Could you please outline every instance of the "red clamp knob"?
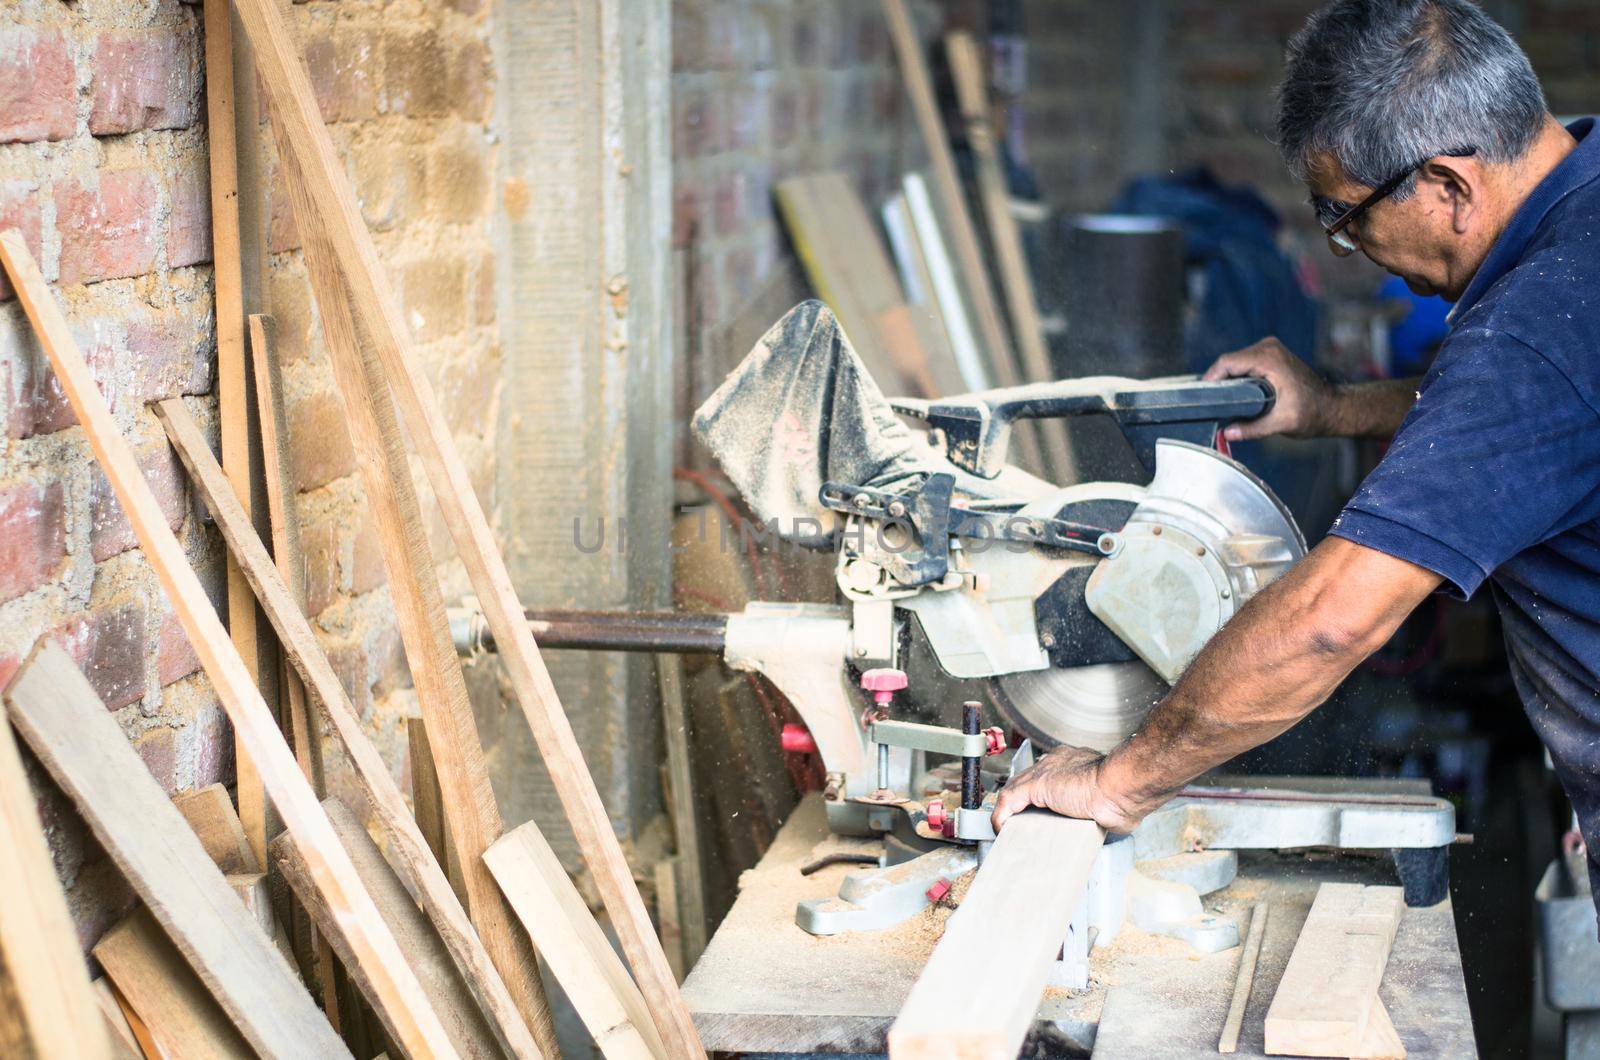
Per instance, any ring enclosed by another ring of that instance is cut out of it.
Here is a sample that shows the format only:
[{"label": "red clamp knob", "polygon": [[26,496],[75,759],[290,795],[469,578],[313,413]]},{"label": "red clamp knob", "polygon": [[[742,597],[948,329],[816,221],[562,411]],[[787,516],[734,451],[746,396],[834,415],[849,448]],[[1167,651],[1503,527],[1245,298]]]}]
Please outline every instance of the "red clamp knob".
[{"label": "red clamp knob", "polygon": [[780,737],[782,751],[796,753],[817,753],[818,749],[813,736],[805,726],[793,723],[788,723],[783,726]]},{"label": "red clamp knob", "polygon": [[949,894],[952,888],[952,884],[948,879],[941,877],[926,890],[925,895],[930,903],[937,904]]},{"label": "red clamp knob", "polygon": [[991,727],[983,731],[986,741],[986,756],[992,756],[1007,750],[1007,743],[1004,731],[998,727]]},{"label": "red clamp knob", "polygon": [[902,671],[890,668],[878,668],[863,672],[860,683],[862,688],[873,693],[875,703],[881,707],[887,707],[892,700],[894,692],[905,689],[908,683],[907,675]]},{"label": "red clamp knob", "polygon": [[936,799],[927,803],[926,812],[926,817],[929,827],[935,831],[942,831],[943,824],[947,816],[946,809],[942,800]]}]

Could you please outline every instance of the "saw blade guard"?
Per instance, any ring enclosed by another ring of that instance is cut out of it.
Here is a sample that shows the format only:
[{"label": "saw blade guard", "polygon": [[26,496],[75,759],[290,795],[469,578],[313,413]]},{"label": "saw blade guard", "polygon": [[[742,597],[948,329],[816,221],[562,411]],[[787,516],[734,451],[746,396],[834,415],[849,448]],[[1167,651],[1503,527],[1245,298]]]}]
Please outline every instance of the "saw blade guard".
[{"label": "saw blade guard", "polygon": [[1099,562],[1083,589],[1087,609],[1138,657],[1136,661],[1043,669],[1001,676],[993,683],[999,707],[1018,729],[1045,747],[1063,743],[1107,751],[1135,730],[1149,711],[1215,633],[1249,599],[1306,554],[1305,541],[1289,512],[1260,479],[1241,465],[1212,449],[1165,439],[1156,445],[1156,473],[1120,532],[1121,546],[1116,554]]}]

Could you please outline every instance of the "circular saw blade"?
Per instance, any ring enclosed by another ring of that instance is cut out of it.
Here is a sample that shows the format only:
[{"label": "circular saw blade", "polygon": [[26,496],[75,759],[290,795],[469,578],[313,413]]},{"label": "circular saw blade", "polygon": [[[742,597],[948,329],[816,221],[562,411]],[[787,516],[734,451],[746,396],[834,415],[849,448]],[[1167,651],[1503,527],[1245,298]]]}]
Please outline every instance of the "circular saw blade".
[{"label": "circular saw blade", "polygon": [[992,679],[996,703],[1009,721],[1032,740],[1036,748],[1044,750],[1063,744],[1108,752],[1136,729],[1169,686],[1142,662],[1126,662],[1019,673]]}]

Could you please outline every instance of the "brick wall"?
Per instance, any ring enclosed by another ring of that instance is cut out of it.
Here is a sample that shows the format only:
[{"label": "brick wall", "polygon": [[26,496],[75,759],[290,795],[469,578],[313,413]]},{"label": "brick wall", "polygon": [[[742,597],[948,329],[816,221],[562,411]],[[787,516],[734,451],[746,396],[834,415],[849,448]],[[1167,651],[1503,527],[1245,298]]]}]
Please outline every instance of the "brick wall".
[{"label": "brick wall", "polygon": [[[304,44],[314,90],[384,264],[402,297],[418,348],[484,505],[492,509],[492,455],[501,359],[495,328],[495,266],[488,225],[495,158],[489,124],[492,78],[488,0],[446,2],[343,0],[295,5],[292,22]],[[287,194],[269,149],[270,237],[266,292],[284,365],[291,465],[298,488],[309,615],[377,745],[406,788],[405,717],[419,714],[388,594],[383,559],[369,515],[313,300]],[[469,588],[441,521],[430,516],[429,537],[450,600]],[[336,791],[342,774],[331,772]]]},{"label": "brick wall", "polygon": [[[86,9],[47,0],[23,0],[0,13],[0,225],[19,228],[63,302],[74,333],[181,541],[214,596],[220,595],[220,543],[199,521],[180,468],[145,402],[182,394],[205,395],[213,389],[214,351],[199,9],[174,2],[105,4]],[[63,639],[161,784],[169,790],[205,785],[232,773],[231,735],[224,715],[98,467],[9,287],[0,282],[0,645],[0,681],[8,680],[36,638]],[[44,810],[86,943],[126,901],[107,863],[57,799],[49,798]],[[195,410],[211,419],[208,399]]]},{"label": "brick wall", "polygon": [[[869,205],[880,204],[909,168],[925,164],[879,3],[852,0],[675,0],[672,11],[674,244],[683,299],[680,315],[680,425],[732,365],[708,357],[708,337],[735,317],[794,257],[771,193],[783,178],[837,169],[853,177]],[[910,4],[924,33],[935,33],[942,25],[942,9],[933,3]]]},{"label": "brick wall", "polygon": [[[20,228],[64,306],[76,336],[188,554],[220,607],[223,595],[221,539],[202,517],[147,402],[184,394],[215,442],[215,350],[201,8],[176,0],[116,0],[80,5],[50,0],[18,0],[0,6],[0,226]],[[500,357],[494,333],[494,261],[487,234],[493,152],[487,119],[492,85],[487,0],[345,0],[295,5],[292,23],[304,42],[321,106],[406,308],[448,417],[487,505]],[[0,279],[0,684],[8,680],[33,642],[48,635],[65,641],[160,783],[171,792],[232,779],[232,730],[37,347],[14,295]],[[289,436],[313,621],[390,764],[404,773],[403,716],[416,713],[375,543],[309,293],[292,217],[267,150],[270,244],[264,295],[276,317],[289,411]],[[60,796],[40,785],[52,842],[86,945],[127,905],[116,875]],[[453,559],[444,565],[447,594],[463,591],[466,579]],[[442,524],[429,527],[438,555],[452,556]]]}]

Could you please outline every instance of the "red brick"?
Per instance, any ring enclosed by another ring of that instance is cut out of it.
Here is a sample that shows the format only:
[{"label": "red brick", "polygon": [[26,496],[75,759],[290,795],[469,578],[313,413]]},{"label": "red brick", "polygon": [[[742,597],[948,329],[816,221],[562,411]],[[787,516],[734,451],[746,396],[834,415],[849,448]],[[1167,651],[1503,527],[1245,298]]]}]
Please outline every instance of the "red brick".
[{"label": "red brick", "polygon": [[[90,543],[92,559],[97,563],[136,547],[138,542],[119,501],[97,463],[92,472],[90,492]],[[171,447],[163,442],[151,446],[135,454],[139,467],[157,498],[171,528],[175,530],[182,525],[185,512],[185,479],[183,469]]]},{"label": "red brick", "polygon": [[148,171],[102,171],[89,178],[67,178],[56,182],[54,196],[57,209],[57,228],[61,235],[60,283],[64,285],[146,274],[156,266],[158,202],[156,182]]},{"label": "red brick", "polygon": [[58,628],[56,635],[72,656],[109,711],[115,711],[141,698],[145,690],[145,661],[147,654],[144,604],[136,601],[111,608],[84,613],[73,617]]},{"label": "red brick", "polygon": [[400,284],[410,324],[417,339],[424,342],[459,333],[465,327],[467,310],[466,261],[457,257],[434,256],[407,265],[400,272]]},{"label": "red brick", "polygon": [[20,656],[14,653],[0,653],[0,693],[4,693],[10,682],[20,668],[21,660]]},{"label": "red brick", "polygon": [[214,783],[230,781],[234,775],[234,744],[232,727],[222,707],[218,704],[209,707],[194,720],[192,727],[195,744],[194,775],[191,779],[193,787],[198,788]]},{"label": "red brick", "polygon": [[469,122],[481,122],[487,119],[491,58],[486,46],[477,41],[472,41],[458,49],[452,58],[450,88],[454,114]]},{"label": "red brick", "polygon": [[361,121],[377,115],[377,96],[371,75],[372,65],[369,60],[372,49],[372,41],[366,34],[337,30],[331,33],[315,35],[306,42],[305,55],[314,93],[325,122]]},{"label": "red brick", "polygon": [[351,558],[349,565],[349,580],[351,593],[357,595],[373,591],[386,584],[387,572],[381,545],[369,511],[363,509],[361,520],[352,536]]},{"label": "red brick", "polygon": [[209,170],[203,158],[195,158],[175,177],[169,187],[171,207],[167,238],[167,259],[170,267],[178,268],[210,261],[212,257],[212,232],[209,191]]},{"label": "red brick", "polygon": [[346,692],[358,716],[365,717],[372,704],[371,688],[366,651],[359,645],[344,645],[328,650],[328,659]]},{"label": "red brick", "polygon": [[68,41],[60,31],[18,26],[0,30],[0,142],[67,139],[76,128],[77,99],[76,86],[77,72]]},{"label": "red brick", "polygon": [[157,640],[157,658],[158,684],[164,687],[184,678],[200,669],[201,664],[175,612],[168,612],[163,617]]},{"label": "red brick", "polygon": [[740,170],[724,176],[718,181],[713,192],[713,207],[714,231],[717,236],[735,235],[743,229],[745,218],[745,195],[747,180],[745,173]]},{"label": "red brick", "polygon": [[302,527],[300,535],[306,614],[313,616],[321,613],[336,600],[339,592],[339,544],[337,526],[331,521],[323,521]]},{"label": "red brick", "polygon": [[0,490],[0,540],[6,544],[0,551],[0,601],[14,599],[48,582],[66,556],[64,494],[60,483],[25,482]]},{"label": "red brick", "polygon": [[197,118],[200,77],[195,31],[191,24],[136,31],[114,31],[101,34],[95,41],[94,68],[89,87],[91,103],[89,129],[95,135],[123,134],[146,129],[173,129],[193,126]]},{"label": "red brick", "polygon": [[[737,151],[753,148],[759,145],[769,117],[771,92],[767,79],[763,77],[761,83],[744,85],[739,91],[728,94],[727,105],[726,145],[728,150]],[[865,115],[863,111],[857,111],[857,115]]]},{"label": "red brick", "polygon": [[443,117],[452,110],[452,65],[444,43],[436,32],[425,31],[409,33],[393,32],[385,36],[382,49],[385,78],[384,109],[391,113],[401,113],[416,117]]},{"label": "red brick", "polygon": [[[7,428],[13,438],[22,438],[54,432],[76,424],[76,418],[47,360],[25,323],[20,323],[18,344],[11,353],[10,371],[15,375],[10,381],[11,403]],[[115,323],[101,318],[73,320],[71,331],[102,393],[115,405],[118,394],[113,379],[120,331]]]},{"label": "red brick", "polygon": [[[36,261],[44,268],[43,251],[42,197],[34,186],[22,181],[0,181],[0,230],[15,229],[19,231]],[[13,297],[14,292],[4,271],[0,268],[0,302]]]},{"label": "red brick", "polygon": [[128,325],[126,336],[127,358],[130,378],[126,400],[140,405],[182,395],[207,393],[211,390],[215,356],[211,314],[194,309],[189,312],[179,309],[156,313]]},{"label": "red brick", "polygon": [[163,726],[147,730],[136,739],[135,747],[150,774],[169,796],[177,791],[176,776],[178,729]]},{"label": "red brick", "polygon": [[673,209],[673,247],[687,246],[695,240],[704,223],[701,189],[692,181],[675,181]]},{"label": "red brick", "polygon": [[373,694],[378,697],[384,697],[401,688],[409,687],[413,684],[404,651],[403,642],[396,626],[391,620],[370,637],[369,668],[373,675]]},{"label": "red brick", "polygon": [[673,131],[673,157],[678,160],[703,157],[720,152],[726,142],[723,98],[720,94],[699,89],[673,93],[674,122]]},{"label": "red brick", "polygon": [[479,258],[473,290],[472,320],[475,325],[482,326],[494,323],[497,317],[497,291],[495,261],[491,254],[484,254]]},{"label": "red brick", "polygon": [[310,490],[351,473],[356,468],[346,426],[346,412],[339,398],[334,393],[323,391],[293,402],[288,409],[287,442],[291,472],[298,490]]}]

